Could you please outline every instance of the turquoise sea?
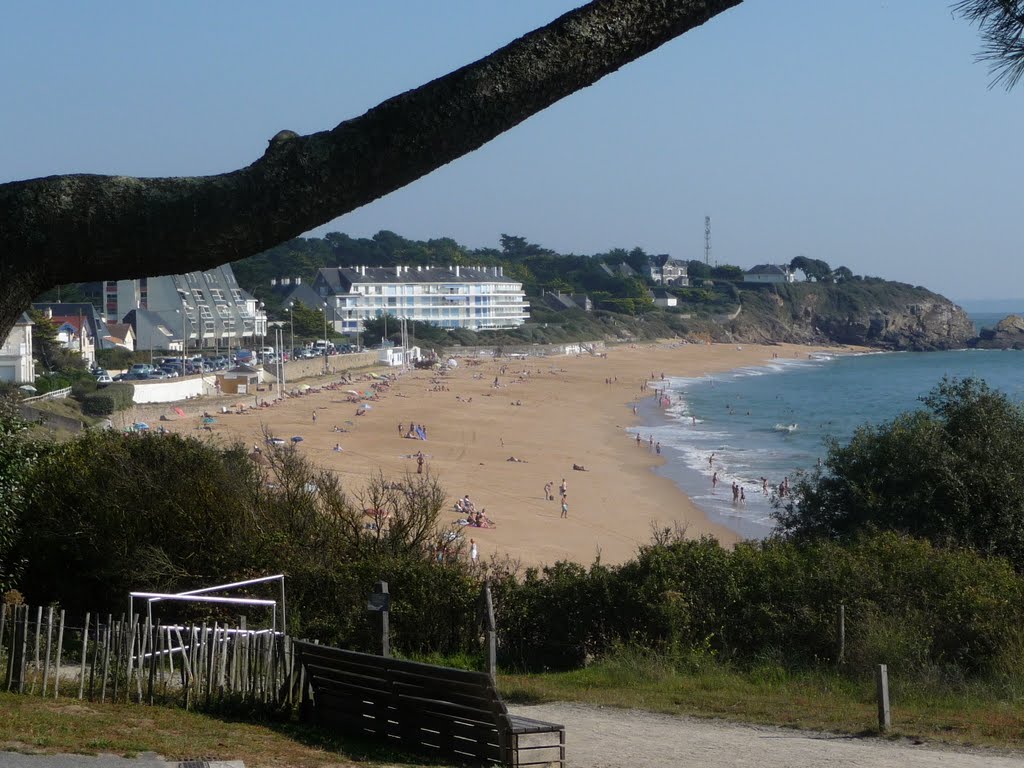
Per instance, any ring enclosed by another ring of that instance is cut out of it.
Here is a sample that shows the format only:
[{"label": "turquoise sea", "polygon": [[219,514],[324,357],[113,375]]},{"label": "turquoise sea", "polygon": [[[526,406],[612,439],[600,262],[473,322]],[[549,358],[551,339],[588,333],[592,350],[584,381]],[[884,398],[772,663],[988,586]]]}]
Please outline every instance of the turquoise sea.
[{"label": "turquoise sea", "polygon": [[[662,407],[651,397],[641,405],[642,425],[630,431],[640,433],[646,445],[650,437],[661,444],[666,463],[655,471],[671,478],[714,519],[748,537],[764,537],[772,528],[770,497],[763,495],[760,477],[766,477],[772,487],[801,470],[813,469],[819,457],[824,458],[826,437],[834,437],[844,443],[859,425],[881,423],[904,411],[922,407],[919,400],[944,377],[979,377],[1017,401],[1024,400],[1024,351],[961,351],[920,353],[888,353],[775,360],[765,365],[697,379],[672,378],[653,385],[668,392],[671,403]],[[740,482],[747,500],[741,504],[733,504],[731,482]],[[712,488],[712,472],[718,471],[718,488]]]}]

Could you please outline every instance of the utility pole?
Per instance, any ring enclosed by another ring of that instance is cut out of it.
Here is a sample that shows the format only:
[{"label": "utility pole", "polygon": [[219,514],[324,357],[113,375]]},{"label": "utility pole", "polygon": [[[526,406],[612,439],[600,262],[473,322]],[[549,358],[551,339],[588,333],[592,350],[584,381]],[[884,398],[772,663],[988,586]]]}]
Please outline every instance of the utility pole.
[{"label": "utility pole", "polygon": [[710,216],[705,216],[705,264],[710,266],[711,240],[711,220]]}]

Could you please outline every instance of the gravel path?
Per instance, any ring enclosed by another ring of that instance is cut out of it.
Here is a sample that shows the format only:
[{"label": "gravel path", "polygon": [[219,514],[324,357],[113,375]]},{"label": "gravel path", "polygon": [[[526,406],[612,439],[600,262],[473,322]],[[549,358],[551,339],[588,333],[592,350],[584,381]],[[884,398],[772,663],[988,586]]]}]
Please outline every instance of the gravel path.
[{"label": "gravel path", "polygon": [[963,751],[929,745],[916,746],[905,741],[893,741],[672,716],[639,711],[597,707],[570,702],[509,708],[516,714],[564,724],[566,728],[567,764],[572,768],[667,768],[685,765],[708,768],[817,768],[824,765],[835,768],[1024,768],[1024,756],[985,750]]}]

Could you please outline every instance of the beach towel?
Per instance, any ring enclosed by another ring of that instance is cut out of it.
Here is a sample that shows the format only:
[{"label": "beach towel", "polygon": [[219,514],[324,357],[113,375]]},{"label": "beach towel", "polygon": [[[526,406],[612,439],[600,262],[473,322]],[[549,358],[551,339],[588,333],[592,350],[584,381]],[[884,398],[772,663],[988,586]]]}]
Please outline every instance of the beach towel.
[{"label": "beach towel", "polygon": [[416,429],[416,433],[419,439],[423,440],[427,439],[425,434],[422,428],[418,427]]}]

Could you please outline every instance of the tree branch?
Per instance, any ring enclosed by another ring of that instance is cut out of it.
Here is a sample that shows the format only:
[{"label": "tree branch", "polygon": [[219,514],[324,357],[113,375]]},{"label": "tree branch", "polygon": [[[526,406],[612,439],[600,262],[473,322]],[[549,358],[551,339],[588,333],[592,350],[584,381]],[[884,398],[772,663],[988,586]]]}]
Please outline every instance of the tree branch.
[{"label": "tree branch", "polygon": [[476,62],[387,101],[331,130],[300,137],[287,131],[274,138],[264,155],[246,168],[217,176],[184,178],[141,178],[89,175],[57,176],[0,184],[0,334],[4,334],[38,293],[65,282],[131,278],[205,269],[260,252],[374,200],[475,149],[534,114],[737,4],[743,0],[595,0]]}]

